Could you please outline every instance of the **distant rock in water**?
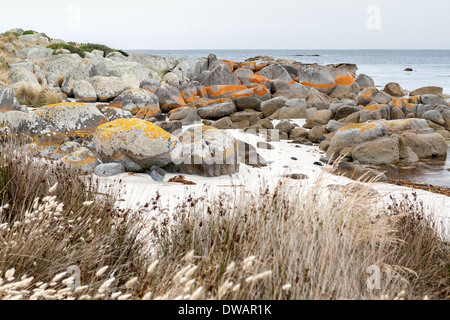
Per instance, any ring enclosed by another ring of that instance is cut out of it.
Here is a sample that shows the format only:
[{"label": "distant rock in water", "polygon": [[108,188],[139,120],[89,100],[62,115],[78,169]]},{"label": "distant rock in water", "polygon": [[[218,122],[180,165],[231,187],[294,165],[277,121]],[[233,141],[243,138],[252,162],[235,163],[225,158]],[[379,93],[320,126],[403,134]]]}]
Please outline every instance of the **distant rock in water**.
[{"label": "distant rock in water", "polygon": [[300,56],[309,57],[320,57],[320,55],[316,54],[299,54],[294,56],[302,57]]},{"label": "distant rock in water", "polygon": [[408,72],[412,72],[415,71],[411,68],[407,68],[405,69],[404,70],[404,71]]}]

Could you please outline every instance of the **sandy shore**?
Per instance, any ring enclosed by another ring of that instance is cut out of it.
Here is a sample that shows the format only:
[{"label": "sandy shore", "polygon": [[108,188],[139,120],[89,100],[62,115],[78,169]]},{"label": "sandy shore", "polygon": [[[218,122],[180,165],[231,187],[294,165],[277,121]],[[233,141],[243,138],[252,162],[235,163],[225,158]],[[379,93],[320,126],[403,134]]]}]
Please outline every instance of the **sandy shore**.
[{"label": "sandy shore", "polygon": [[[153,198],[159,193],[161,207],[166,208],[168,213],[173,213],[175,207],[185,202],[187,198],[214,197],[221,193],[236,195],[239,191],[256,192],[262,185],[272,188],[283,178],[289,183],[300,184],[304,187],[311,187],[318,178],[322,177],[327,184],[345,185],[354,181],[347,178],[330,174],[325,170],[327,166],[321,167],[314,164],[324,155],[316,146],[296,146],[285,141],[279,142],[270,142],[276,148],[272,150],[257,149],[259,153],[265,158],[269,165],[264,168],[255,168],[242,164],[240,172],[231,176],[224,176],[211,178],[189,175],[184,175],[186,179],[196,183],[196,185],[188,186],[176,183],[158,183],[147,174],[123,174],[109,178],[96,177],[100,183],[101,190],[105,192],[112,189],[119,194],[118,206],[125,208],[137,209]],[[450,241],[450,197],[412,188],[402,187],[384,183],[376,183],[372,187],[381,194],[381,198],[378,204],[382,207],[392,203],[391,196],[399,200],[403,199],[404,194],[411,195],[416,194],[419,202],[423,202],[425,213],[443,227],[442,236],[446,241]],[[229,130],[235,137],[255,146],[257,142],[265,140],[261,137],[243,133],[238,130]],[[306,174],[309,179],[303,180],[294,180],[283,177],[290,173]],[[159,212],[148,209],[146,213],[150,216],[158,216]],[[300,126],[304,124],[304,119],[294,121]],[[167,174],[165,181],[177,175]]]}]

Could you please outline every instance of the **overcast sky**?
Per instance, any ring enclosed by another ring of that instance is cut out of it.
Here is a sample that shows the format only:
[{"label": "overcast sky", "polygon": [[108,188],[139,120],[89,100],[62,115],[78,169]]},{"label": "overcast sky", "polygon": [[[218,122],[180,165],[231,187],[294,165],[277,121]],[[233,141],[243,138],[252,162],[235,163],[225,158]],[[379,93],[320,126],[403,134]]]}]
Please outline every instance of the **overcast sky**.
[{"label": "overcast sky", "polygon": [[44,32],[52,38],[60,38],[68,41],[101,43],[120,49],[450,49],[450,0],[238,0],[79,0],[71,2],[58,0],[24,1],[3,0],[0,21],[0,30],[4,31],[16,27]]}]

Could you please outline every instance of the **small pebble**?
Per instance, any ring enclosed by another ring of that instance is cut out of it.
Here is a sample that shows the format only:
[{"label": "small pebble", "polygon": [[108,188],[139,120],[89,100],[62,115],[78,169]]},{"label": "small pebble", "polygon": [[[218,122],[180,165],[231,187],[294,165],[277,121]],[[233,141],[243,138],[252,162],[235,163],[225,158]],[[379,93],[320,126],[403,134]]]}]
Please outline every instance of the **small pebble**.
[{"label": "small pebble", "polygon": [[321,167],[324,166],[321,162],[314,162],[314,165],[321,166]]}]

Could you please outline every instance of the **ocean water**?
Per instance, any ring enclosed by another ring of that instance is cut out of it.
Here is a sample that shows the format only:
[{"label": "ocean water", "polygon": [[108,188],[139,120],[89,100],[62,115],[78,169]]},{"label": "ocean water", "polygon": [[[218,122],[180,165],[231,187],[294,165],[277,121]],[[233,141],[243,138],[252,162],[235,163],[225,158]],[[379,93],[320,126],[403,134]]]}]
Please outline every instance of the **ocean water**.
[{"label": "ocean water", "polygon": [[[355,63],[358,67],[358,74],[363,73],[372,77],[378,87],[383,87],[390,82],[397,82],[405,89],[411,91],[424,86],[438,86],[444,88],[444,93],[450,95],[450,50],[137,50],[133,52],[145,53],[163,56],[184,57],[192,57],[196,58],[207,57],[209,53],[214,52],[219,59],[226,59],[236,61],[243,61],[254,56],[263,55],[271,56],[277,59],[295,60],[304,63],[332,64],[345,63]],[[419,181],[450,188],[450,153],[447,159],[435,159],[425,160],[426,168],[415,168],[407,167],[396,169],[384,168],[389,178],[407,179],[415,181]],[[414,72],[405,72],[404,68],[412,68]]]},{"label": "ocean water", "polygon": [[[236,61],[243,61],[248,58],[260,55],[272,56],[276,59],[282,59],[295,60],[304,63],[334,64],[341,63],[353,63],[358,65],[358,73],[367,74],[373,78],[377,86],[383,87],[390,82],[397,82],[405,89],[411,91],[424,86],[438,86],[444,88],[444,93],[450,95],[450,50],[136,50],[135,52],[147,53],[164,56],[185,57],[207,57],[210,52],[214,52],[219,59],[226,59]],[[405,72],[404,68],[412,68],[414,72]]]}]

